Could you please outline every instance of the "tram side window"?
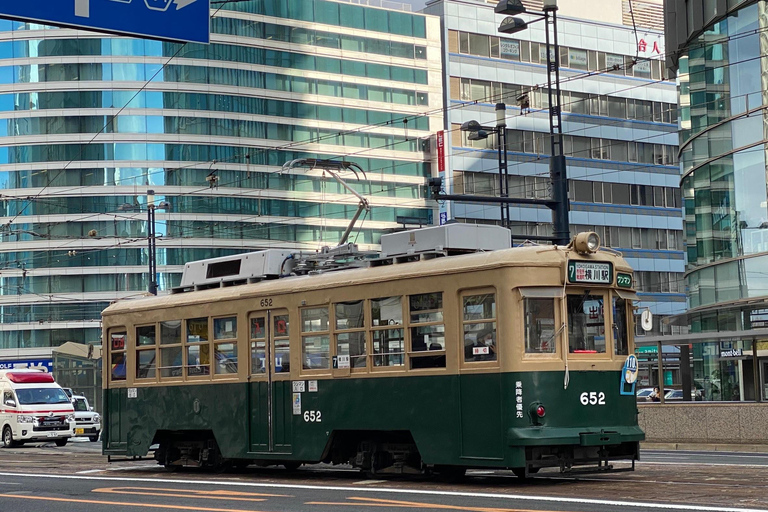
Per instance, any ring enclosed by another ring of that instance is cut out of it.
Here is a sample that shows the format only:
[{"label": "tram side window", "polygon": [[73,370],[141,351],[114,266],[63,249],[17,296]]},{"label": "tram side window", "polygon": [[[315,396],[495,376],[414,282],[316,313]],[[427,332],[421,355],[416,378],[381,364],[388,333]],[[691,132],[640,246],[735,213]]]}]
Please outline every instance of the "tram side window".
[{"label": "tram side window", "polygon": [[628,355],[629,351],[629,341],[627,318],[628,305],[626,300],[622,298],[613,297],[613,321],[614,351],[616,355]]},{"label": "tram side window", "polygon": [[210,357],[209,334],[208,330],[209,322],[207,317],[187,319],[186,324],[187,331],[186,334],[187,343],[186,352],[187,350],[186,372],[187,376],[210,375]]},{"label": "tram side window", "polygon": [[127,333],[124,331],[110,332],[111,372],[111,381],[122,381],[126,380],[126,337]]},{"label": "tram side window", "polygon": [[141,326],[136,328],[136,379],[154,379],[156,376],[156,325],[150,325],[148,326]]},{"label": "tram side window", "polygon": [[314,369],[330,369],[330,350],[329,309],[326,307],[317,307],[315,308],[306,308],[301,310],[302,353],[303,369],[311,370]]},{"label": "tram side window", "polygon": [[402,297],[398,296],[373,299],[369,302],[371,306],[373,362],[374,367],[403,366],[405,358],[405,344],[403,322]]},{"label": "tram side window", "polygon": [[605,316],[604,311],[603,296],[585,293],[580,295],[568,295],[567,301],[569,341],[569,352],[577,354],[606,353]]},{"label": "tram side window", "polygon": [[487,292],[487,294],[463,296],[463,312],[464,358],[465,362],[486,361],[497,361],[496,308],[495,294]]},{"label": "tram side window", "polygon": [[552,353],[556,352],[555,306],[555,300],[551,298],[525,298],[525,331],[526,353]]},{"label": "tram side window", "polygon": [[160,374],[161,378],[181,377],[183,372],[182,351],[181,341],[182,337],[181,330],[182,320],[172,320],[168,321],[160,322],[160,362],[161,360]]},{"label": "tram side window", "polygon": [[214,374],[237,374],[237,368],[237,316],[231,316],[222,318],[213,318],[214,336],[214,360],[215,364],[214,369]]},{"label": "tram side window", "polygon": [[275,373],[286,373],[290,371],[290,349],[289,326],[289,315],[277,315],[273,317],[274,322],[273,329],[275,369]]},{"label": "tram side window", "polygon": [[409,295],[409,301],[411,348],[409,355],[412,369],[423,368],[436,368],[445,367],[446,363],[445,354],[432,354],[433,351],[445,351],[445,327],[443,321],[443,303],[442,292]]},{"label": "tram side window", "polygon": [[251,369],[251,374],[266,373],[266,317],[259,317],[251,318],[250,325]]},{"label": "tram side window", "polygon": [[351,368],[367,368],[366,341],[364,315],[364,300],[356,301],[338,303],[334,304],[336,353],[337,356],[349,356],[349,361]]}]

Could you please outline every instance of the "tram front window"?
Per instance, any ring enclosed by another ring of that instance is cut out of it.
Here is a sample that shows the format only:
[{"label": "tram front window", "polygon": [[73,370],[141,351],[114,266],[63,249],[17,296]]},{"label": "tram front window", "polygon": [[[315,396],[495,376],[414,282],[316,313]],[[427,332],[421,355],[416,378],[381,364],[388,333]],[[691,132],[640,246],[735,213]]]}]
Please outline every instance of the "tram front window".
[{"label": "tram front window", "polygon": [[603,295],[592,295],[587,292],[580,295],[568,295],[567,302],[568,315],[569,349],[570,353],[585,354],[606,353],[606,346],[604,300]]},{"label": "tram front window", "polygon": [[614,350],[616,355],[628,355],[628,336],[627,313],[627,301],[621,298],[613,297],[613,323],[614,345]]}]

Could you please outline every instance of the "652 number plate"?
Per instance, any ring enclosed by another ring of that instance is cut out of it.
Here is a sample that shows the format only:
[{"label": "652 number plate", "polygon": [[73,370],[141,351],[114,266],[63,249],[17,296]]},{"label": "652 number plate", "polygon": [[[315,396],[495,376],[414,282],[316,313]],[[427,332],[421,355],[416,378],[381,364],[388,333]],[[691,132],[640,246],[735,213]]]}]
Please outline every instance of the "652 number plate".
[{"label": "652 number plate", "polygon": [[585,392],[580,395],[579,399],[581,404],[585,406],[594,405],[606,405],[604,392]]}]

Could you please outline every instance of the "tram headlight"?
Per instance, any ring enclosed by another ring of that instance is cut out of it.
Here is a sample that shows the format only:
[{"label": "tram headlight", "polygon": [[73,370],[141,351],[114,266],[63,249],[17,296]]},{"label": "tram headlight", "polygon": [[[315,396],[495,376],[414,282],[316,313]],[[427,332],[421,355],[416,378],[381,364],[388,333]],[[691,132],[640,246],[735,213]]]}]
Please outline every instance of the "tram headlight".
[{"label": "tram headlight", "polygon": [[582,253],[593,253],[598,251],[600,247],[600,239],[596,232],[583,232],[576,235],[573,245],[577,252]]}]

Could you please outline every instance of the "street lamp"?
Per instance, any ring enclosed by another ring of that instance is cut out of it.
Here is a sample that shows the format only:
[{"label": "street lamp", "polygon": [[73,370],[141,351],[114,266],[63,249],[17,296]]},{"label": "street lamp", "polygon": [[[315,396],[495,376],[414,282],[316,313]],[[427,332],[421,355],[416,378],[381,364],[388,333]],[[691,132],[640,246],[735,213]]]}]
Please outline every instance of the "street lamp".
[{"label": "street lamp", "polygon": [[156,205],[155,204],[154,190],[149,189],[146,196],[147,201],[148,223],[148,244],[149,276],[148,292],[153,295],[157,295],[157,283],[156,254],[156,236],[155,213],[156,209],[164,209],[166,210],[170,208],[170,204],[164,201]]},{"label": "street lamp", "polygon": [[[510,34],[522,31],[527,28],[529,24],[543,19],[546,25],[545,40],[547,59],[549,114],[551,149],[550,170],[553,192],[553,216],[554,234],[553,238],[557,244],[567,245],[570,240],[568,187],[566,161],[563,149],[560,81],[559,74],[559,49],[557,33],[557,0],[543,0],[543,12],[530,11],[523,5],[521,0],[500,0],[495,9],[495,13],[510,15],[503,20],[498,29],[502,33]],[[524,13],[542,17],[529,22],[513,16]]]},{"label": "street lamp", "polygon": [[[497,143],[499,171],[499,193],[500,197],[505,198],[509,197],[509,193],[506,137],[506,105],[503,103],[497,103],[495,108],[496,116],[496,127],[485,127],[475,120],[468,121],[462,124],[461,129],[463,131],[468,132],[468,139],[473,141],[486,139],[492,133],[496,133],[498,138]],[[502,202],[500,206],[501,227],[509,227],[509,203]]]}]

